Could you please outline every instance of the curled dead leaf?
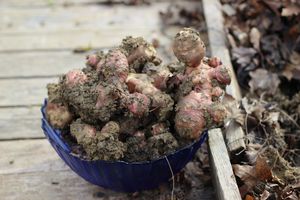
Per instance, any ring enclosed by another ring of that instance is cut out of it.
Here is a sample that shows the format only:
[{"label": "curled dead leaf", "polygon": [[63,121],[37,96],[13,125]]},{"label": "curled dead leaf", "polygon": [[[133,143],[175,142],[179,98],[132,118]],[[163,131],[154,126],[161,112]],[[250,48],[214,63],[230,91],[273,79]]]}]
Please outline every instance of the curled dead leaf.
[{"label": "curled dead leaf", "polygon": [[280,79],[279,79],[277,74],[273,73],[270,72],[264,69],[257,69],[257,70],[250,72],[250,75],[251,79],[249,83],[250,89],[251,92],[259,95],[263,93],[271,94],[275,94],[275,93],[277,90],[280,83]]},{"label": "curled dead leaf", "polygon": [[263,181],[268,181],[272,179],[272,173],[271,168],[266,161],[266,159],[260,156],[258,156],[256,161],[255,168],[256,177],[260,180]]}]

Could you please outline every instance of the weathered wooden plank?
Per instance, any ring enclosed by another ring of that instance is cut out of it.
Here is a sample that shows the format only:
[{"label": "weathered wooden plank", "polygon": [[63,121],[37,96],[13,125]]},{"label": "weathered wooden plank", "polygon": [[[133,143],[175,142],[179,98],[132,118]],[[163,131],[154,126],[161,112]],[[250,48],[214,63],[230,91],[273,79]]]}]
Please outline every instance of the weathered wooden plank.
[{"label": "weathered wooden plank", "polygon": [[5,141],[1,141],[0,144],[1,159],[0,160],[0,175],[7,174],[21,174],[35,172],[39,172],[60,171],[69,169],[59,157],[46,139],[37,139],[33,140],[23,140]]},{"label": "weathered wooden plank", "polygon": [[41,116],[40,107],[36,106],[32,106],[34,107],[23,107],[1,108],[0,111],[0,140],[16,139],[31,138],[39,138],[44,137],[44,136],[41,129]]},{"label": "weathered wooden plank", "polygon": [[[224,20],[222,15],[221,6],[219,0],[203,0],[203,4],[206,21],[208,29],[209,41],[211,49],[212,55],[220,57],[222,61],[225,65],[229,67],[231,74],[232,80],[230,85],[226,88],[227,92],[233,96],[237,100],[241,100],[241,94],[240,90],[234,71],[231,61],[228,49],[226,45],[225,33],[224,31],[223,20]],[[237,124],[233,124],[231,128],[231,132],[225,135],[228,148],[231,154],[238,153],[246,148],[244,139],[245,135],[241,127]]]},{"label": "weathered wooden plank", "polygon": [[1,59],[0,68],[0,78],[17,77],[42,76],[57,76],[67,72],[68,71],[73,68],[81,68],[85,66],[85,56],[89,54],[88,52],[77,54],[72,53],[74,52],[68,51],[36,51],[32,52],[5,53],[0,54],[0,61]]},{"label": "weathered wooden plank", "polygon": [[[119,27],[123,27],[123,29],[148,28],[150,27],[155,28],[160,24],[159,10],[166,9],[169,3],[165,2],[154,3],[150,6],[139,6],[138,9],[135,7],[126,7],[122,5],[111,6],[99,5],[63,7],[43,7],[38,9],[32,8],[25,9],[21,8],[4,8],[0,9],[0,27],[1,33],[28,32],[32,33],[35,32],[50,32],[58,30],[63,31],[67,30],[71,31],[80,30],[89,30],[87,31],[100,30],[110,28],[112,31]],[[189,3],[189,4],[195,5],[195,3]],[[144,16],[142,17],[136,17],[138,16]]]},{"label": "weathered wooden plank", "polygon": [[210,160],[212,171],[214,177],[214,181],[218,198],[218,199],[223,200],[242,200],[237,185],[230,161],[222,134],[221,129],[213,129],[208,132],[208,140],[209,146]]},{"label": "weathered wooden plank", "polygon": [[60,171],[38,172],[19,174],[10,174],[0,175],[0,193],[1,199],[6,200],[14,200],[18,199],[27,200],[82,200],[82,199],[87,200],[129,200],[126,194],[122,193],[118,193],[107,190],[101,188],[88,183],[84,180],[77,176],[74,172],[68,170],[66,171]]},{"label": "weathered wooden plank", "polygon": [[46,87],[47,83],[54,82],[55,82],[59,79],[57,78],[36,78],[32,79],[0,79],[0,106],[15,106],[34,105],[38,105],[42,104],[44,99],[47,95]]},{"label": "weathered wooden plank", "polygon": [[110,200],[123,199],[127,199],[124,194],[120,194],[91,185],[85,181],[69,169],[54,151],[46,139],[40,139],[38,140],[3,141],[0,142],[0,152],[2,152],[0,162],[0,195],[1,199],[9,200],[12,199],[32,200],[43,199],[47,200],[56,199],[100,199],[98,200],[106,199]]},{"label": "weathered wooden plank", "polygon": [[101,29],[101,31],[77,30],[79,31],[60,31],[40,33],[29,33],[7,34],[0,34],[0,52],[7,51],[37,50],[55,50],[74,49],[79,47],[98,48],[105,48],[109,47],[116,46],[121,42],[122,38],[131,35],[136,36],[142,36],[149,41],[153,38],[157,37],[161,38],[160,42],[165,38],[158,31],[154,31],[155,28],[151,29],[147,28],[128,29],[120,27],[121,28],[109,29]]},{"label": "weathered wooden plank", "polygon": [[[83,5],[84,4],[110,4],[110,2],[117,3],[115,4],[126,2],[126,0],[125,1],[123,0],[38,0],[40,1],[32,0],[11,0],[7,1],[3,0],[0,2],[0,6],[5,7],[34,7],[53,6],[70,6],[79,4]],[[182,1],[180,0],[151,0],[151,3],[156,2],[176,1]]]}]

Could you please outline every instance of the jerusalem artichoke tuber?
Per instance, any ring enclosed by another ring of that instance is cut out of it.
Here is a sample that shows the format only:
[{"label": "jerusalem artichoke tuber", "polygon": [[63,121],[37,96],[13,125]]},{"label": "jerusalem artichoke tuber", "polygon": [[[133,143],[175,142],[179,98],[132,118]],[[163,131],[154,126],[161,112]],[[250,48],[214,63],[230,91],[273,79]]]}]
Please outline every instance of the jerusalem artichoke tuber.
[{"label": "jerusalem artichoke tuber", "polygon": [[59,84],[48,84],[48,104],[46,110],[47,119],[53,127],[66,130],[70,127],[71,138],[75,139],[85,152],[87,157],[92,160],[118,160],[122,159],[130,162],[156,159],[177,149],[186,141],[198,139],[203,131],[211,127],[221,125],[226,117],[226,110],[221,101],[226,85],[230,84],[230,73],[218,57],[209,58],[205,57],[205,47],[198,32],[192,29],[185,28],[176,35],[173,45],[173,51],[179,62],[166,65],[161,64],[161,60],[157,55],[155,48],[141,37],[136,38],[130,37],[125,38],[120,46],[105,53],[99,51],[86,57],[86,67],[81,70],[77,69],[72,70],[62,77]]}]

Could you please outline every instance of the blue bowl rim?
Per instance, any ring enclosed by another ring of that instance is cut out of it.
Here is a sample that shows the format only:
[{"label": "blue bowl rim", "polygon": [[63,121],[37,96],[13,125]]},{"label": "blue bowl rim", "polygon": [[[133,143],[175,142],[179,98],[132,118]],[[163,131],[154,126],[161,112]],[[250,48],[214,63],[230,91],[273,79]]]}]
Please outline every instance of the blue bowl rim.
[{"label": "blue bowl rim", "polygon": [[[118,163],[128,165],[141,165],[150,164],[154,162],[158,162],[165,159],[170,156],[175,156],[175,154],[183,150],[191,148],[194,148],[194,145],[198,144],[199,147],[204,143],[208,135],[208,130],[204,130],[201,135],[199,139],[173,152],[153,160],[144,161],[128,162],[120,160],[111,161],[103,160],[89,160],[83,159],[75,154],[71,153],[71,148],[69,152],[64,148],[60,146],[62,150],[69,154],[69,155],[77,158],[81,160],[82,161],[93,163],[101,162],[105,163],[110,164]],[[45,97],[44,103],[41,108],[42,115],[42,119],[51,130],[57,137],[54,137],[57,139],[69,148],[70,148],[69,145],[61,138],[61,134],[60,130],[56,129],[55,129],[50,125],[45,116],[45,109],[48,101]],[[47,134],[46,136],[49,140],[49,133],[46,129]]]}]

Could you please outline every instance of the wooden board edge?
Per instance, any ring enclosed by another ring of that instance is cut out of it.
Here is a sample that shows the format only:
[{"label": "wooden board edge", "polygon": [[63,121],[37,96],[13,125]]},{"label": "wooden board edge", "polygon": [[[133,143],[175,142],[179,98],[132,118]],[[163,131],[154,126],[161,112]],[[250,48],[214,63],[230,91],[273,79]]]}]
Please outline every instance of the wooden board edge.
[{"label": "wooden board edge", "polygon": [[213,182],[216,188],[217,195],[216,195],[219,200],[241,200],[241,198],[232,168],[229,157],[223,137],[221,129],[213,129],[208,131],[209,154],[213,178]]}]

